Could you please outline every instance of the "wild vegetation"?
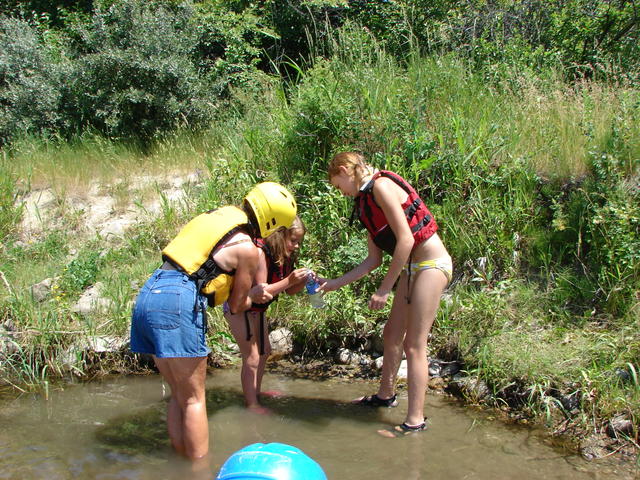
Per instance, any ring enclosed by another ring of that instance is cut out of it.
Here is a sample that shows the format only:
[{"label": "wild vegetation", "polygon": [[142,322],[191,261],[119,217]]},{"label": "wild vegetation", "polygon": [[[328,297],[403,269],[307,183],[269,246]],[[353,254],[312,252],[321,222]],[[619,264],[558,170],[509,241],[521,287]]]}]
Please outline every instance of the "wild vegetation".
[{"label": "wild vegetation", "polygon": [[[99,335],[127,336],[131,302],[138,286],[159,263],[159,251],[190,216],[214,206],[239,202],[250,186],[261,179],[284,182],[295,192],[309,233],[301,256],[304,264],[330,277],[359,262],[367,248],[364,233],[349,225],[350,204],[326,183],[325,163],[337,150],[363,150],[375,165],[397,171],[415,184],[438,220],[444,242],[454,258],[455,274],[434,326],[431,354],[464,362],[467,373],[488,383],[496,400],[557,426],[565,422],[586,430],[604,431],[614,418],[625,418],[633,427],[612,433],[637,445],[640,420],[640,114],[638,17],[631,2],[574,1],[570,2],[362,1],[177,2],[102,1],[93,9],[86,2],[33,2],[7,2],[0,20],[0,174],[0,323],[11,336],[0,336],[0,379],[22,389],[73,373],[85,377],[95,374],[96,365],[72,348],[78,338]],[[358,348],[381,330],[388,312],[369,312],[365,301],[379,279],[374,276],[327,296],[327,310],[310,310],[302,298],[282,298],[274,307],[273,318],[292,329],[307,355],[326,353],[340,346]],[[135,177],[143,173],[199,170],[204,179],[176,203],[163,197],[159,212],[134,225],[116,242],[78,235],[82,215],[68,205],[69,197],[97,180],[124,205],[141,203]],[[24,195],[45,186],[52,189],[63,221],[46,225],[41,235],[23,238]],[[85,316],[71,309],[82,291],[101,281],[111,302],[107,312]],[[29,287],[47,277],[55,278],[50,299],[36,302]],[[211,343],[216,346],[227,333],[219,312],[212,311]],[[130,358],[101,361],[102,371],[124,371]]]}]

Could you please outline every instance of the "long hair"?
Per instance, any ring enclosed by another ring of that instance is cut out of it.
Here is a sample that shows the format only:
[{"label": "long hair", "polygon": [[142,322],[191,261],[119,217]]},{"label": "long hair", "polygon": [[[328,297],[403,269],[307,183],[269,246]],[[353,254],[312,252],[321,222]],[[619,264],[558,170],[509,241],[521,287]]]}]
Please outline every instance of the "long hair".
[{"label": "long hair", "polygon": [[288,259],[293,266],[297,259],[297,252],[294,252],[291,258],[287,259],[285,241],[292,235],[296,233],[301,236],[301,243],[306,233],[306,229],[301,219],[296,215],[291,227],[287,228],[282,227],[264,240],[270,250],[273,261],[279,266],[283,266]]},{"label": "long hair", "polygon": [[340,173],[339,167],[343,166],[347,167],[348,172],[355,180],[357,185],[360,186],[364,177],[373,172],[373,167],[366,162],[364,156],[360,153],[351,151],[353,152],[342,152],[335,155],[330,162],[328,168],[328,173],[329,179]]}]

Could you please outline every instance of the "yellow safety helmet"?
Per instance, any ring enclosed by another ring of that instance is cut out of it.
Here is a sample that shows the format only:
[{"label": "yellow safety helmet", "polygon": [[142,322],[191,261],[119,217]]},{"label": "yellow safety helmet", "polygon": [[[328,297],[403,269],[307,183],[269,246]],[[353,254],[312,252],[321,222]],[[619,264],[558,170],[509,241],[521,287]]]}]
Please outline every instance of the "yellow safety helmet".
[{"label": "yellow safety helmet", "polygon": [[281,227],[290,228],[297,213],[297,207],[295,199],[291,193],[283,186],[274,182],[264,182],[256,185],[244,198],[252,210],[258,223],[258,228],[262,238],[266,238]]}]

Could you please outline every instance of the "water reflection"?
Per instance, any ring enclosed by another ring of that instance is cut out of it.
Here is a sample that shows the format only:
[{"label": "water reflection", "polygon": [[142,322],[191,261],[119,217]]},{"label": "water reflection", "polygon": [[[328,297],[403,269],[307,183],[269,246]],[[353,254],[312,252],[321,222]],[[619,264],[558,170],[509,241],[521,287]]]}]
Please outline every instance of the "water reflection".
[{"label": "water reflection", "polygon": [[[403,420],[406,398],[401,398],[399,409],[370,409],[350,404],[351,399],[373,390],[375,384],[334,380],[314,381],[266,375],[264,387],[285,392],[283,397],[265,399],[264,403],[271,411],[271,415],[258,415],[243,409],[238,370],[216,371],[207,381],[207,400],[210,421],[212,458],[209,479],[233,452],[253,442],[281,442],[297,446],[321,464],[330,479],[486,479],[619,479],[634,478],[634,473],[614,464],[590,463],[552,448],[533,430],[506,426],[489,420],[482,413],[467,409],[436,395],[428,395],[426,412],[431,417],[428,431],[399,438],[385,438],[375,433],[378,429],[395,425]],[[142,377],[73,386],[51,393],[48,402],[33,395],[0,402],[0,479],[188,479],[188,463],[174,455],[167,439],[165,418],[166,392],[159,377]]]}]

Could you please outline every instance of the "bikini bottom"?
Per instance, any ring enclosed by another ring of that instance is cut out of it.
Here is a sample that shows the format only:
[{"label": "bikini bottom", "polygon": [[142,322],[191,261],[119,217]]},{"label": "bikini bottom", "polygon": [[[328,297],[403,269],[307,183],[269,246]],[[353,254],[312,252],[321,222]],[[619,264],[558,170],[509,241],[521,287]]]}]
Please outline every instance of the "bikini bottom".
[{"label": "bikini bottom", "polygon": [[436,269],[442,271],[450,283],[452,279],[453,267],[451,256],[444,256],[438,258],[426,260],[420,262],[412,263],[405,265],[404,271],[411,275],[423,270]]}]

